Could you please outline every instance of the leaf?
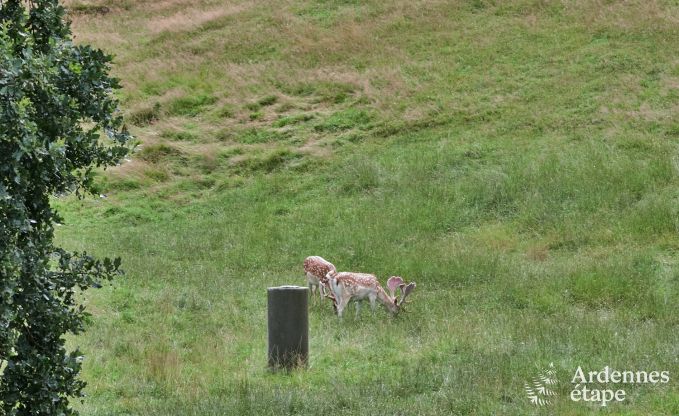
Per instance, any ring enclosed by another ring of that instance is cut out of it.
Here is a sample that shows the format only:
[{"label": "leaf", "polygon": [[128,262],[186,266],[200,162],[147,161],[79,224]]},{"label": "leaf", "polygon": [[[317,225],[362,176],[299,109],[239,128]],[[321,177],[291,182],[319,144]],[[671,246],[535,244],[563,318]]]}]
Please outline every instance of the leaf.
[{"label": "leaf", "polygon": [[[131,136],[123,127],[123,119],[117,115],[116,82],[109,74],[108,57],[100,51],[72,43],[69,26],[64,9],[57,0],[0,2],[0,94],[3,103],[0,107],[0,239],[0,358],[12,357],[0,371],[0,414],[15,414],[75,415],[69,400],[81,397],[85,383],[79,379],[80,355],[69,352],[64,341],[65,334],[76,334],[83,331],[88,314],[76,293],[119,274],[120,259],[102,263],[84,253],[69,253],[55,246],[53,228],[60,220],[50,197],[78,190],[91,190],[91,168],[116,165],[128,153]],[[115,140],[103,138],[89,131],[108,131]]]},{"label": "leaf", "polygon": [[[553,368],[553,364],[550,364],[550,369],[546,370],[542,369],[535,378],[532,379],[532,385],[525,382],[524,387],[531,403],[536,405],[543,406],[551,404],[551,401],[546,399],[545,397],[552,397],[557,395],[556,392],[546,387],[546,385],[553,385],[559,383],[555,376],[556,372]],[[549,377],[548,376],[549,373],[553,373]]]}]

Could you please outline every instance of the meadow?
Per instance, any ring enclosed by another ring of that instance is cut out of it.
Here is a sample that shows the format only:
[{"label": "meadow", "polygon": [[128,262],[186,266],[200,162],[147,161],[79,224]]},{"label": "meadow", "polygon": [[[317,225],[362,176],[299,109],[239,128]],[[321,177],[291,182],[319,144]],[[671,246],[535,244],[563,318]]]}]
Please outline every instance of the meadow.
[{"label": "meadow", "polygon": [[[286,0],[276,1],[93,0],[68,2],[77,42],[91,43],[115,55],[113,73],[122,80],[121,105],[140,146],[126,163],[98,174],[99,197],[54,199],[66,219],[57,236],[64,247],[122,258],[126,276],[83,297],[93,317],[87,332],[68,341],[83,350],[87,398],[77,408],[85,415],[524,415],[674,415],[679,414],[679,94],[679,5],[671,1],[460,1]],[[305,284],[301,262],[309,255],[322,255],[343,271],[374,272],[383,282],[394,273],[418,283],[405,312],[391,319],[383,307],[355,318],[352,307],[340,322],[328,303],[310,306],[310,364],[308,370],[273,373],[266,369],[266,287],[284,284]],[[602,407],[567,399],[576,367],[667,371],[671,374],[670,384],[627,386],[626,401]],[[523,386],[552,361],[561,380],[551,406],[533,406]]]}]

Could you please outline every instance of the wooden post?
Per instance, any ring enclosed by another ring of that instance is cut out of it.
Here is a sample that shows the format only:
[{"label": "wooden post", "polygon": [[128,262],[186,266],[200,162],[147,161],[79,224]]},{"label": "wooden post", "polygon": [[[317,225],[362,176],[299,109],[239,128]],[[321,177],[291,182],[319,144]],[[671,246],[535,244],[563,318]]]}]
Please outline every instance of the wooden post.
[{"label": "wooden post", "polygon": [[268,362],[270,367],[276,369],[281,367],[288,369],[301,365],[306,365],[308,361],[308,288],[295,286],[268,287]]}]

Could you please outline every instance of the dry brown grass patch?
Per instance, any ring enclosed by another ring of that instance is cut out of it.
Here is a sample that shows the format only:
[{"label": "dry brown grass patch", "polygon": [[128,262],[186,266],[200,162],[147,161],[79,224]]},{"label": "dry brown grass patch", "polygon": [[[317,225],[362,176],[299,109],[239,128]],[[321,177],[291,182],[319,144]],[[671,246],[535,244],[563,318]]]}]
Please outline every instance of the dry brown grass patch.
[{"label": "dry brown grass patch", "polygon": [[299,148],[299,150],[301,153],[320,158],[328,158],[332,156],[332,152],[331,147],[327,145],[327,141],[323,141],[317,137],[313,137],[307,141],[304,145]]},{"label": "dry brown grass patch", "polygon": [[658,29],[674,30],[679,22],[679,10],[671,7],[665,2],[657,0],[633,0],[613,2],[602,0],[582,0],[577,2],[566,5],[566,9],[580,15],[587,26],[591,28],[599,26],[616,28],[626,30],[646,30],[652,27]]},{"label": "dry brown grass patch", "polygon": [[168,347],[161,346],[151,349],[146,352],[146,360],[147,374],[150,379],[162,385],[173,384],[179,382],[181,371],[181,360],[178,353]]},{"label": "dry brown grass patch", "polygon": [[526,253],[527,258],[533,261],[537,261],[541,262],[547,260],[549,256],[549,245],[538,245],[529,247]]},{"label": "dry brown grass patch", "polygon": [[169,16],[165,16],[155,17],[148,21],[147,26],[150,32],[154,34],[158,34],[164,32],[178,32],[191,30],[201,26],[209,22],[229,16],[238,14],[252,7],[252,4],[235,4],[203,10],[195,8],[181,10]]}]

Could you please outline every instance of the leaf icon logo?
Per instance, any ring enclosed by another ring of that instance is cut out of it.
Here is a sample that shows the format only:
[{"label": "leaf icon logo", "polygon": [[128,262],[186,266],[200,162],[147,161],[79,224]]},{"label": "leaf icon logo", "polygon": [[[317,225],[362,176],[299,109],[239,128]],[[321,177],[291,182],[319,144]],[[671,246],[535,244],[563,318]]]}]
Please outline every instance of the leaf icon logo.
[{"label": "leaf icon logo", "polygon": [[552,389],[558,382],[556,375],[556,371],[552,362],[547,369],[541,369],[537,377],[534,377],[531,382],[524,383],[524,387],[531,404],[538,406],[550,405],[552,403],[551,398],[558,394]]}]

